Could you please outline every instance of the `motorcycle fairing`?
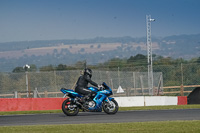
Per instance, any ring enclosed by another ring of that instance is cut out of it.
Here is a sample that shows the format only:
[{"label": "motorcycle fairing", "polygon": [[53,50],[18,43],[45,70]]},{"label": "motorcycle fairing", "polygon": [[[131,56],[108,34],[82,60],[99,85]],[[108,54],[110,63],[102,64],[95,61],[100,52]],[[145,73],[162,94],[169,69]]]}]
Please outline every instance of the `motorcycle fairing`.
[{"label": "motorcycle fairing", "polygon": [[94,87],[88,87],[89,90],[96,92],[98,92],[98,89]]},{"label": "motorcycle fairing", "polygon": [[[95,107],[87,108],[90,110],[95,110],[99,112],[103,111],[102,110],[102,104],[103,102],[106,98],[109,93],[110,95],[110,92],[106,90],[102,90],[104,91],[98,91],[96,96],[94,97],[93,102],[94,100],[96,104]],[[111,99],[110,97],[109,101]]]},{"label": "motorcycle fairing", "polygon": [[69,93],[67,94],[71,97],[82,97],[82,96],[73,90],[69,89],[61,88],[61,90],[59,90],[65,94]]}]

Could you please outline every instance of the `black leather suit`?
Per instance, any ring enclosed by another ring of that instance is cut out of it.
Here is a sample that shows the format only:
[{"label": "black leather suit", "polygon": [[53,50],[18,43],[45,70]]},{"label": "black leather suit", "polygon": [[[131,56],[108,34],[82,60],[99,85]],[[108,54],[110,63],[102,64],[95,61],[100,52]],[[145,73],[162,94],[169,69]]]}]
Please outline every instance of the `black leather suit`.
[{"label": "black leather suit", "polygon": [[88,89],[88,83],[89,83],[94,86],[97,87],[98,87],[98,84],[91,80],[91,77],[87,74],[83,74],[85,75],[81,75],[78,80],[76,84],[75,91],[76,92],[80,94],[86,96],[84,95],[89,95],[92,91]]}]

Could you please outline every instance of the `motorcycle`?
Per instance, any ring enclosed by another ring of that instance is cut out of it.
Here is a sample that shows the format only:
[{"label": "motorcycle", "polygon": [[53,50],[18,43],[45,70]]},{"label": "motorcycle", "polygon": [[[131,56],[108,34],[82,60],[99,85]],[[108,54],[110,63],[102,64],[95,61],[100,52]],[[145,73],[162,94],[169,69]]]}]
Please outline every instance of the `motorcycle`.
[{"label": "motorcycle", "polygon": [[110,97],[109,96],[113,94],[112,90],[111,88],[107,86],[105,82],[104,81],[102,85],[99,89],[94,87],[88,87],[88,89],[92,90],[93,93],[92,94],[90,98],[83,102],[82,103],[81,99],[83,96],[74,91],[74,90],[62,88],[61,89],[60,91],[65,94],[64,95],[63,97],[64,99],[67,95],[68,97],[62,104],[62,112],[68,116],[74,116],[78,114],[80,109],[84,112],[86,111],[89,112],[102,112],[102,108],[104,112],[108,114],[113,114],[117,113],[119,107],[117,102],[114,98]]}]

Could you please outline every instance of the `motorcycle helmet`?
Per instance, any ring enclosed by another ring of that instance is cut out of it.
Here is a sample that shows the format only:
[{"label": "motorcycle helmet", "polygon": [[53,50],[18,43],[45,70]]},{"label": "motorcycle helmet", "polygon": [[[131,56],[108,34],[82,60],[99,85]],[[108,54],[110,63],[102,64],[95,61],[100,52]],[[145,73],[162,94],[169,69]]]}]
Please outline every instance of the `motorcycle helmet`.
[{"label": "motorcycle helmet", "polygon": [[90,76],[91,79],[92,75],[92,70],[88,68],[84,69],[84,75],[86,75],[86,74]]}]

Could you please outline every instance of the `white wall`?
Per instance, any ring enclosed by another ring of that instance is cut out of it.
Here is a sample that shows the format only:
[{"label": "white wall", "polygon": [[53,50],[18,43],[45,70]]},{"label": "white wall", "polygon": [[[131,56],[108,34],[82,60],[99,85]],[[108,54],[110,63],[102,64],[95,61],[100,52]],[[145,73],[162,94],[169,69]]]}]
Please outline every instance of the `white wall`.
[{"label": "white wall", "polygon": [[176,105],[178,104],[178,100],[177,96],[134,96],[132,97],[114,97],[115,99],[118,103],[119,107],[124,107],[141,106],[152,106],[169,105]]},{"label": "white wall", "polygon": [[115,97],[116,102],[117,101],[119,106],[121,107],[125,107],[138,106],[144,106],[144,97],[142,96],[136,96],[134,97]]}]

